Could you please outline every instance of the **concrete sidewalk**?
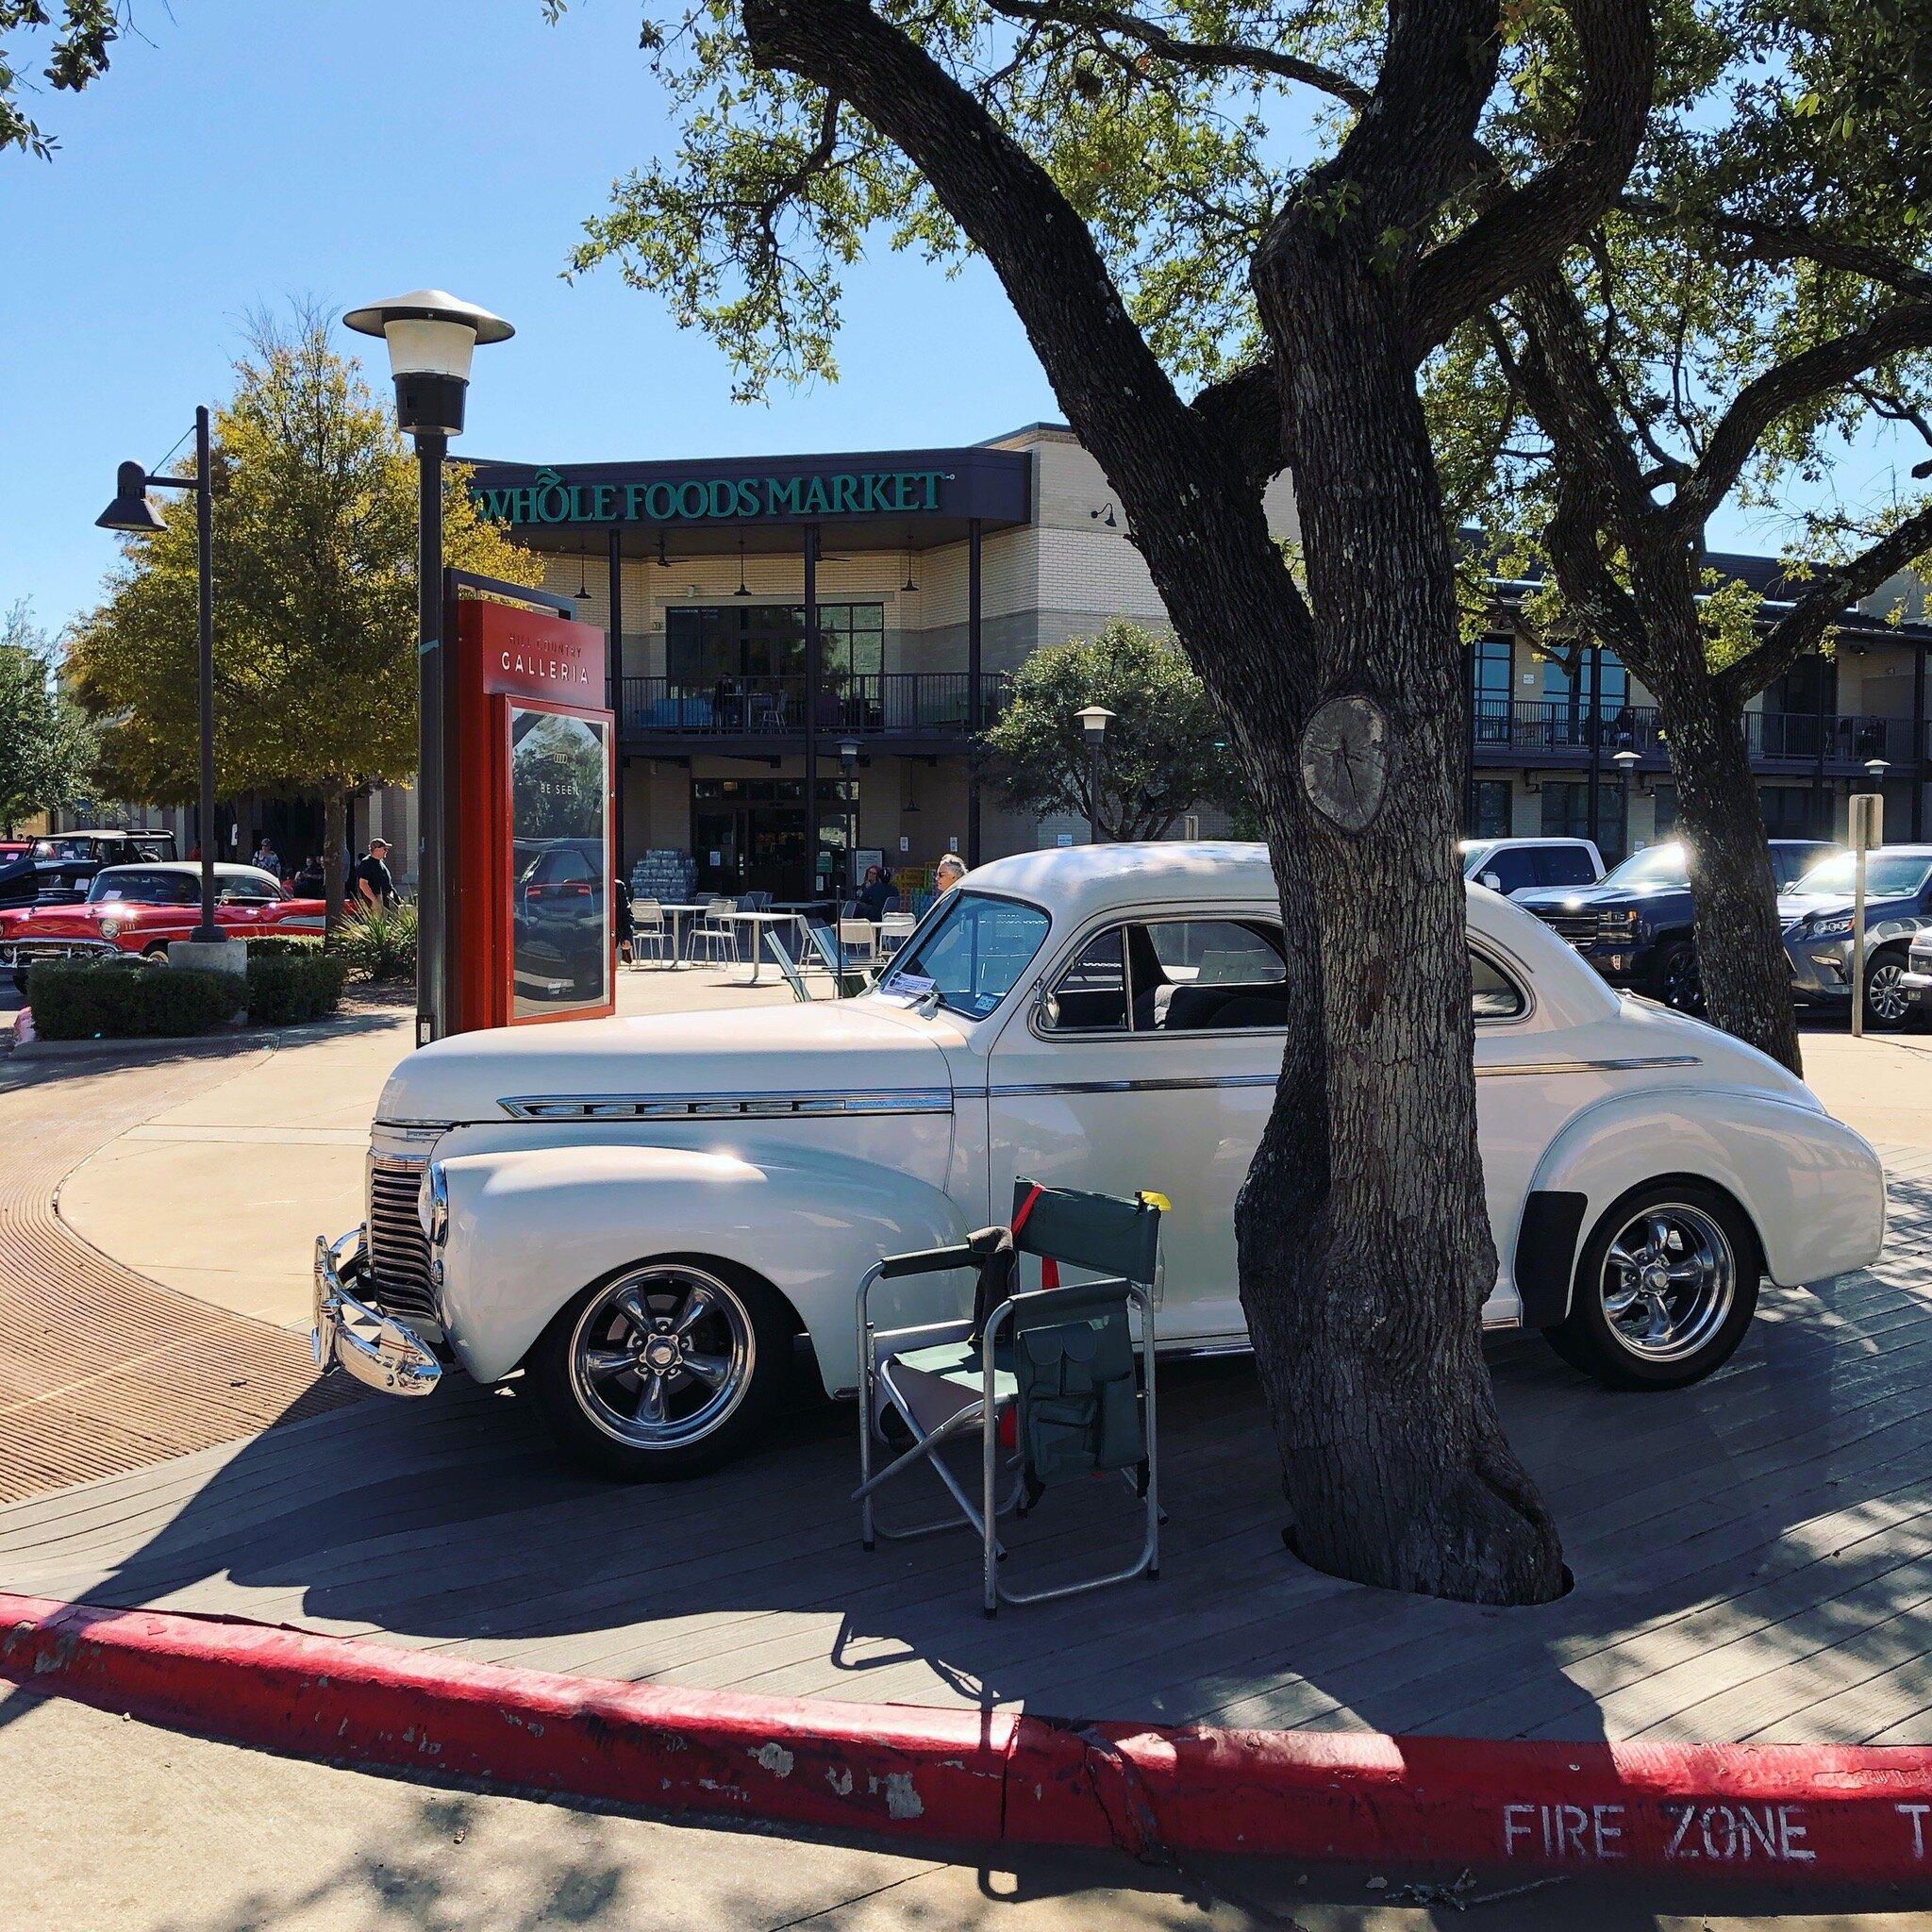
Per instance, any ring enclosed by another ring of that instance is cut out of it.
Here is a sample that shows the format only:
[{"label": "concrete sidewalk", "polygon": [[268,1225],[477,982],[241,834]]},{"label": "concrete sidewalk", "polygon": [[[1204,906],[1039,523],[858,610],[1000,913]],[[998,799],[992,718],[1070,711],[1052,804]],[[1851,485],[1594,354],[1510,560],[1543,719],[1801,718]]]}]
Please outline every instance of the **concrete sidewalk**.
[{"label": "concrete sidewalk", "polygon": [[[231,1076],[128,1127],[76,1168],[59,1187],[58,1210],[65,1224],[92,1246],[152,1279],[238,1314],[306,1330],[309,1320],[309,1277],[315,1236],[341,1233],[361,1219],[365,1155],[377,1097],[391,1068],[411,1049],[412,1012],[400,1003],[369,1010],[340,1028],[300,1030],[267,1054],[237,1055]],[[728,1008],[789,1001],[786,986],[768,978],[756,989],[730,984],[709,970],[621,972],[619,1015]],[[49,1077],[60,1062],[34,1061]]]}]

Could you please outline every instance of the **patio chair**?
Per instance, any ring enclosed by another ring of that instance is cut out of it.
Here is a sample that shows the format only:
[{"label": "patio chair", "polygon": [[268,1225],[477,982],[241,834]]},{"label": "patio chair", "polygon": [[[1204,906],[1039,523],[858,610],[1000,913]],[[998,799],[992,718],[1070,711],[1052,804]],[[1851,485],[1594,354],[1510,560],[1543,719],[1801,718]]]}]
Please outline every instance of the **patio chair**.
[{"label": "patio chair", "polygon": [[[977,1230],[961,1244],[881,1257],[860,1283],[857,1308],[860,1391],[860,1506],[863,1546],[967,1526],[981,1540],[983,1609],[1062,1598],[1159,1570],[1154,1310],[1162,1196],[1143,1192],[1131,1201],[1017,1180],[1011,1225]],[[1145,1525],[1141,1551],[1129,1564],[1053,1587],[1021,1591],[1001,1583],[998,1520],[1011,1510],[1029,1511],[1051,1485],[1109,1472],[1120,1474],[1143,1504]],[[868,1303],[877,1281],[969,1269],[976,1277],[972,1317],[885,1330],[874,1326]],[[887,1483],[922,1466],[931,1469],[955,1505],[948,1515],[891,1528],[877,1520],[874,1498]],[[948,1446],[975,1438],[981,1452],[976,1496],[944,1458]],[[910,1436],[910,1445],[875,1472],[873,1457],[890,1417]],[[1041,1287],[1027,1292],[1017,1286],[1018,1260],[1025,1253],[1041,1258]],[[1130,1309],[1139,1312],[1141,1386],[1137,1390]],[[1060,1286],[1061,1263],[1104,1278]]]},{"label": "patio chair", "polygon": [[871,921],[862,917],[841,917],[837,928],[837,942],[848,971],[869,969],[877,966],[878,958],[875,930]]},{"label": "patio chair", "polygon": [[878,935],[878,949],[882,960],[891,958],[910,936],[916,928],[917,922],[911,914],[888,911],[881,919]]},{"label": "patio chair", "polygon": [[868,971],[853,969],[841,958],[832,928],[823,924],[811,924],[807,927],[807,942],[819,966],[832,976],[838,998],[853,997],[871,990],[874,975]]},{"label": "patio chair", "polygon": [[778,931],[774,929],[765,932],[764,942],[780,974],[791,991],[795,1002],[809,1003],[813,997],[797,962],[786,946]]},{"label": "patio chair", "polygon": [[633,899],[631,923],[632,970],[641,970],[647,948],[659,964],[669,964],[672,958],[673,934],[659,901],[654,898]]},{"label": "patio chair", "polygon": [[715,895],[708,900],[703,914],[692,923],[688,932],[686,949],[687,958],[695,962],[701,948],[709,963],[720,964],[735,963],[738,959],[737,932],[728,916],[738,909],[729,898]]}]

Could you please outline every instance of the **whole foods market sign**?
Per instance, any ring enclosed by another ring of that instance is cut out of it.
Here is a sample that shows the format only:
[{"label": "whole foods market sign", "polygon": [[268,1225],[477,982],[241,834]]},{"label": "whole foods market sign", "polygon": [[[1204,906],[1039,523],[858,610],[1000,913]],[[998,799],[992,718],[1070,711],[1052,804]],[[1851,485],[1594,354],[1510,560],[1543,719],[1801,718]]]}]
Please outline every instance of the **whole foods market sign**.
[{"label": "whole foods market sign", "polygon": [[953,480],[953,471],[891,469],[801,474],[755,474],[575,483],[552,468],[539,469],[527,483],[475,485],[471,491],[483,517],[509,527],[622,523],[685,524],[928,513],[941,509],[941,486]]}]

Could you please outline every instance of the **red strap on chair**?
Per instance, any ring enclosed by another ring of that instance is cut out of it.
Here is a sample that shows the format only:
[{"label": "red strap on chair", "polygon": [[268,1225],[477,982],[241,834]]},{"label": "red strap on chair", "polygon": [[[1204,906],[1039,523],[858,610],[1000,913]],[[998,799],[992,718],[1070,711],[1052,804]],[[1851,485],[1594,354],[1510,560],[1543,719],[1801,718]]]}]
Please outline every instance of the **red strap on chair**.
[{"label": "red strap on chair", "polygon": [[[1045,1191],[1041,1185],[1034,1184],[1015,1212],[1010,1230],[1016,1242],[1036,1204]],[[1060,1285],[1057,1260],[1050,1257],[1042,1257],[1041,1261],[1041,1290],[1054,1290]]]}]

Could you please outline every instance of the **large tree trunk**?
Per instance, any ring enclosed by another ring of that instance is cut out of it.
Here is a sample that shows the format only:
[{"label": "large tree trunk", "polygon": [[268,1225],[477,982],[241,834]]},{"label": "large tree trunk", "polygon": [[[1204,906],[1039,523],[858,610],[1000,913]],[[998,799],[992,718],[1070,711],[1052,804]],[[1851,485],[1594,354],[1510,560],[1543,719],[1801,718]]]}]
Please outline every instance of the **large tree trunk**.
[{"label": "large tree trunk", "polygon": [[1678,829],[1690,852],[1695,938],[1706,1015],[1712,1024],[1771,1056],[1794,1073],[1803,1072],[1789,960],[1783,944],[1765,827],[1739,709],[1723,693],[1707,666],[1695,604],[1687,579],[1680,598],[1640,595],[1648,632],[1641,673],[1657,698],[1677,797]]},{"label": "large tree trunk", "polygon": [[[1305,851],[1318,928],[1324,1110],[1285,1079],[1238,1212],[1243,1298],[1277,1432],[1300,1554],[1323,1569],[1382,1586],[1492,1603],[1546,1602],[1564,1588],[1560,1544],[1553,1523],[1503,1434],[1480,1346],[1480,1310],[1498,1274],[1477,1145],[1465,887],[1455,860],[1464,759],[1458,627],[1448,534],[1396,291],[1369,265],[1364,241],[1297,224],[1257,263],[1257,291],[1287,380],[1284,398],[1315,623],[1316,695],[1367,692],[1389,717],[1396,756],[1385,803],[1364,829],[1347,834],[1299,799],[1292,778],[1267,795],[1269,840],[1279,866]],[[1297,721],[1268,719],[1268,736],[1293,743]]]},{"label": "large tree trunk", "polygon": [[324,866],[326,930],[332,934],[343,915],[347,868],[346,856],[349,789],[340,784],[329,784],[325,791]]}]

